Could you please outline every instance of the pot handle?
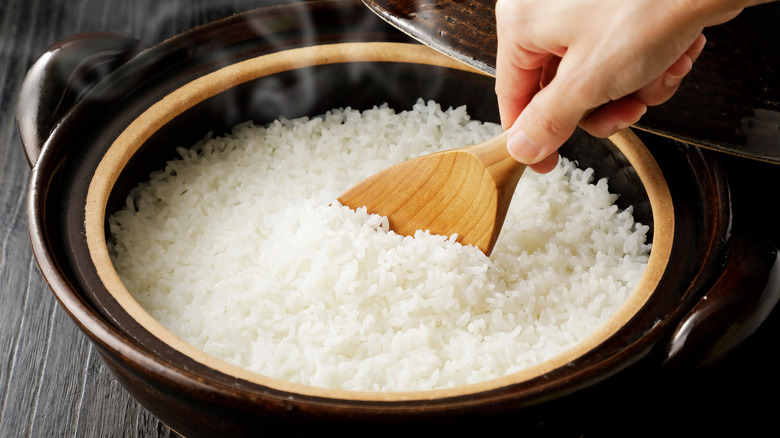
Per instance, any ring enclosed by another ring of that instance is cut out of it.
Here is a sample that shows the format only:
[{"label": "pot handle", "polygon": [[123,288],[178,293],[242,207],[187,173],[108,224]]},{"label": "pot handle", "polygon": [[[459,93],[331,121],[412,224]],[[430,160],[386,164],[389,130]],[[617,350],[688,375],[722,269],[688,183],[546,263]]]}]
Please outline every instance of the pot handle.
[{"label": "pot handle", "polygon": [[740,236],[734,237],[728,248],[723,272],[710,289],[679,323],[666,348],[664,367],[670,369],[690,369],[710,365],[728,353],[749,336],[765,321],[780,299],[780,250],[767,240],[754,237]]},{"label": "pot handle", "polygon": [[35,164],[43,146],[54,128],[64,115],[91,89],[105,77],[148,46],[135,39],[108,32],[90,32],[77,34],[54,44],[33,64],[22,82],[17,109],[17,127],[28,162],[31,167]]}]

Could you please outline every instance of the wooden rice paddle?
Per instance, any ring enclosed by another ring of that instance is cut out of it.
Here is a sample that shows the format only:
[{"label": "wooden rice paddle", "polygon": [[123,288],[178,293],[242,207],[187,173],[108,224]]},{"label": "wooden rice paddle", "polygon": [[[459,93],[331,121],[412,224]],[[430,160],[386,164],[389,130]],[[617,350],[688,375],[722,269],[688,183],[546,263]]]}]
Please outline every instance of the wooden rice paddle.
[{"label": "wooden rice paddle", "polygon": [[340,203],[354,209],[365,206],[368,212],[388,216],[390,228],[398,234],[413,236],[416,230],[429,230],[431,234],[448,235],[457,234],[457,241],[465,245],[472,244],[489,256],[494,246],[502,227],[513,193],[525,167],[512,158],[505,149],[508,133],[504,133],[492,139],[472,146],[429,154],[394,165],[366,179],[348,190],[338,198]]}]

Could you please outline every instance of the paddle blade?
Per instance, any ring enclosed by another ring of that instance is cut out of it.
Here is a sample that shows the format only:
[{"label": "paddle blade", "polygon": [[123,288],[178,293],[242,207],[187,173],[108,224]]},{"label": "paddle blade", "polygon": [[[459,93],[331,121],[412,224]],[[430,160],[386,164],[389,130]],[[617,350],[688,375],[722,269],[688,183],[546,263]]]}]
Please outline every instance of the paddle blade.
[{"label": "paddle blade", "polygon": [[457,234],[457,241],[465,245],[473,245],[489,255],[496,241],[506,213],[499,208],[499,191],[493,178],[485,169],[485,165],[472,154],[462,150],[451,150],[428,155],[397,164],[370,177],[343,193],[338,199],[342,204],[354,209],[365,206],[368,212],[388,217],[390,228],[399,234],[412,236],[418,230],[428,230],[432,234],[451,236]]}]

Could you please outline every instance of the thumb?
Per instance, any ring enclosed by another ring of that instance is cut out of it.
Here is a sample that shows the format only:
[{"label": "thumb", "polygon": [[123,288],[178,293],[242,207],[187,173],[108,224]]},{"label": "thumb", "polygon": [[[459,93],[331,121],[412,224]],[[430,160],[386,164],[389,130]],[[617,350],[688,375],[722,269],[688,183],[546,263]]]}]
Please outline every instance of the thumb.
[{"label": "thumb", "polygon": [[530,164],[538,163],[556,152],[559,147],[572,135],[587,109],[574,104],[575,99],[564,94],[560,85],[561,81],[553,79],[551,83],[537,93],[523,110],[510,128],[507,149],[511,156],[521,163]]}]

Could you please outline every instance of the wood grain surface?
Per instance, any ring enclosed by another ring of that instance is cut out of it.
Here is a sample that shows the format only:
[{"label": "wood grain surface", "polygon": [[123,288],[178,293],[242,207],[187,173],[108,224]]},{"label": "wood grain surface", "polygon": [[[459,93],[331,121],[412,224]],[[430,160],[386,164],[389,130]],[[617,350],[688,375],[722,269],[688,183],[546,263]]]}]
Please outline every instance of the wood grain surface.
[{"label": "wood grain surface", "polygon": [[[260,0],[4,0],[0,1],[0,195],[0,437],[166,437],[175,435],[140,406],[112,377],[93,348],[51,294],[34,260],[27,235],[26,200],[30,170],[18,139],[15,117],[18,90],[28,68],[53,42],[82,31],[106,30],[128,35],[153,44],[190,27],[271,2]],[[577,436],[677,436],[677,432],[703,436],[780,436],[778,389],[780,384],[773,353],[780,324],[776,310],[764,326],[731,356],[714,367],[671,380],[665,376],[649,376],[654,391],[637,396],[619,417],[596,419]],[[734,160],[729,167],[771,185],[778,183],[778,168]],[[765,220],[766,224],[776,224],[776,216]],[[776,197],[778,185],[769,191]]]}]

